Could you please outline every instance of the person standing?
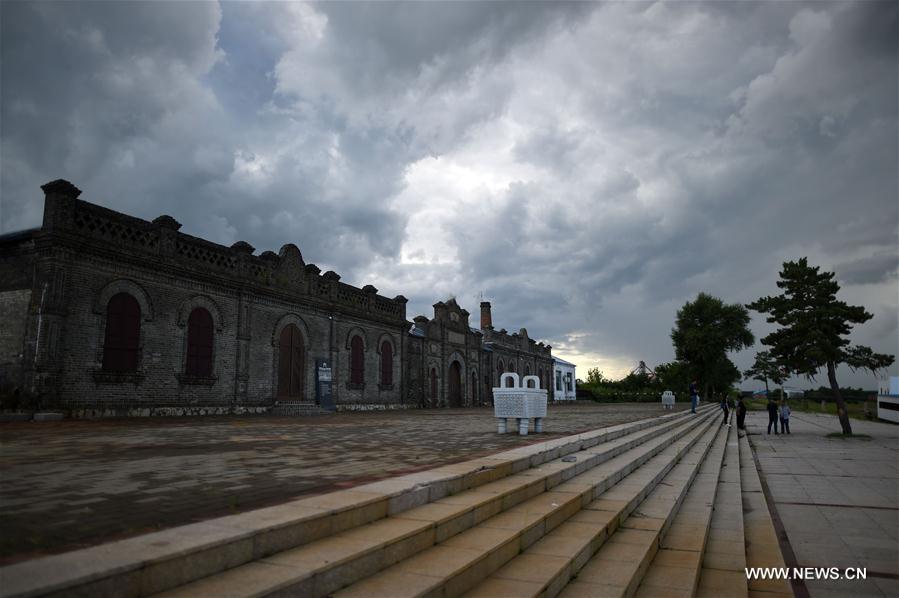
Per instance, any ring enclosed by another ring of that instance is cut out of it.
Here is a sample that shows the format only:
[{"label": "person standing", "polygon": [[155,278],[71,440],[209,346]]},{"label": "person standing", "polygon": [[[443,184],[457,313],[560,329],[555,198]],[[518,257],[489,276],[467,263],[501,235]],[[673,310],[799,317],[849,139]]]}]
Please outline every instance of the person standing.
[{"label": "person standing", "polygon": [[789,421],[791,410],[787,403],[786,399],[782,399],[780,407],[780,418],[781,432],[788,434],[790,433],[789,428]]},{"label": "person standing", "polygon": [[721,395],[720,406],[723,411],[723,416],[722,425],[728,425],[729,410],[727,399],[727,394]]},{"label": "person standing", "polygon": [[697,380],[694,379],[689,386],[689,390],[691,401],[691,413],[696,413],[696,409],[698,401],[698,385]]},{"label": "person standing", "polygon": [[742,397],[740,397],[737,404],[736,408],[737,416],[737,422],[738,430],[745,430],[746,407]]},{"label": "person standing", "polygon": [[778,433],[778,428],[777,424],[778,416],[778,405],[770,395],[768,398],[767,408],[769,419],[767,433],[770,434],[772,425],[774,426],[774,432],[776,436]]}]

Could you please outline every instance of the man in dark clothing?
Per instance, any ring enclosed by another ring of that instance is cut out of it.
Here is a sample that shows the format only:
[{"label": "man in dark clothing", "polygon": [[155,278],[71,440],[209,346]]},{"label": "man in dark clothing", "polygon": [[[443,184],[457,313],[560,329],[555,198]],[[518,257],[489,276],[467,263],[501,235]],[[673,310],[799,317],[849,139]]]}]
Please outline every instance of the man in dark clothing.
[{"label": "man in dark clothing", "polygon": [[745,430],[746,407],[742,397],[740,397],[736,408],[737,414],[737,425],[739,430]]},{"label": "man in dark clothing", "polygon": [[777,436],[778,432],[778,428],[777,424],[778,418],[778,407],[777,403],[772,399],[774,398],[768,397],[767,409],[769,417],[768,430],[768,434],[770,434],[772,425],[774,426],[774,432]]},{"label": "man in dark clothing", "polygon": [[729,409],[726,395],[721,395],[720,405],[723,411],[723,417],[722,424],[727,424],[728,426]]},{"label": "man in dark clothing", "polygon": [[696,409],[698,401],[698,385],[696,380],[693,380],[689,386],[689,392],[691,400],[691,413],[696,413]]}]

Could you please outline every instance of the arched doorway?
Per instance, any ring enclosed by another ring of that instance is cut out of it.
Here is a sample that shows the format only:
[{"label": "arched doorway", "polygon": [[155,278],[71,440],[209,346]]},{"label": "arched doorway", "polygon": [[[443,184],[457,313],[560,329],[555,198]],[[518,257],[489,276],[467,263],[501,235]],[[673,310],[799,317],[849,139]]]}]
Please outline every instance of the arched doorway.
[{"label": "arched doorway", "polygon": [[304,349],[301,335],[299,329],[292,323],[283,329],[279,338],[278,384],[277,398],[282,399],[297,399],[302,398],[303,388],[304,358]]},{"label": "arched doorway", "polygon": [[448,387],[449,395],[449,403],[450,407],[462,407],[462,392],[461,371],[461,367],[458,361],[453,361],[449,369]]}]

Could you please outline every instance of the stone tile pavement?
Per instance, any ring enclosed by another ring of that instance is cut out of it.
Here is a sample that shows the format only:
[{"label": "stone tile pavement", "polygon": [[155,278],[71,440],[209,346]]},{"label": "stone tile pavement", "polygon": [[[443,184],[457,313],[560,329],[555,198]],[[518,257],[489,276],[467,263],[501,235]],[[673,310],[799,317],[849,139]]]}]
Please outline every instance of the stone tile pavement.
[{"label": "stone tile pavement", "polygon": [[497,435],[491,409],[422,410],[288,418],[258,417],[158,418],[120,420],[0,423],[0,563],[6,563],[286,501],[301,495],[326,492],[378,479],[474,458],[514,447],[665,413],[658,404],[589,404],[550,406],[544,434],[520,437],[516,434]]},{"label": "stone tile pavement", "polygon": [[852,420],[853,432],[870,436],[871,440],[828,438],[827,434],[841,431],[836,416],[793,412],[791,419],[791,435],[766,435],[767,413],[752,412],[747,421],[749,437],[788,540],[799,567],[863,567],[867,569],[867,580],[806,580],[805,585],[812,597],[861,596],[899,596],[899,425]]}]

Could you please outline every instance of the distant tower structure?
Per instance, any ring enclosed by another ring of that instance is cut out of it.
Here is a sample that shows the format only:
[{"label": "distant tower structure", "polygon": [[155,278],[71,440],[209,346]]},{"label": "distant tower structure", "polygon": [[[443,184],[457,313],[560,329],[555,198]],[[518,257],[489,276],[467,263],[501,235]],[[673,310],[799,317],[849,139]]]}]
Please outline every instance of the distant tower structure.
[{"label": "distant tower structure", "polygon": [[644,361],[641,360],[636,368],[635,368],[629,373],[632,375],[638,375],[645,376],[651,379],[655,378],[654,371],[646,365]]}]

